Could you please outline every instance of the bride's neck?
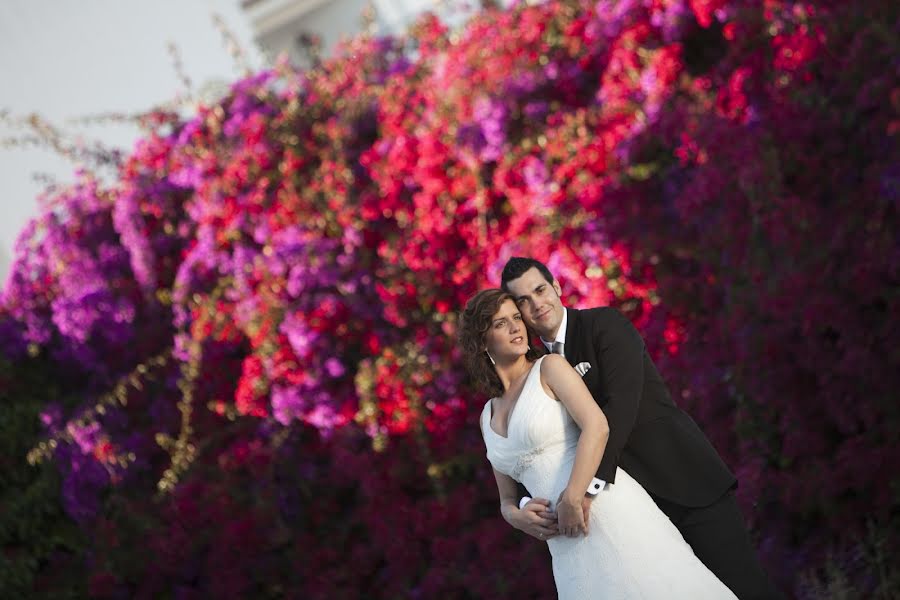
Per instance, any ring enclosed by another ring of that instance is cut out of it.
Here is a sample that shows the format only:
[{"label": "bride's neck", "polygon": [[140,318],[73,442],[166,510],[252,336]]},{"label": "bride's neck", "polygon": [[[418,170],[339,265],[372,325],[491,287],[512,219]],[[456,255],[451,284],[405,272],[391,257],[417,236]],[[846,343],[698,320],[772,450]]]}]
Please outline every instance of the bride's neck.
[{"label": "bride's neck", "polygon": [[528,371],[530,367],[530,362],[523,354],[508,362],[497,362],[494,366],[503,387],[504,391],[508,391],[513,382],[517,381],[522,375]]}]

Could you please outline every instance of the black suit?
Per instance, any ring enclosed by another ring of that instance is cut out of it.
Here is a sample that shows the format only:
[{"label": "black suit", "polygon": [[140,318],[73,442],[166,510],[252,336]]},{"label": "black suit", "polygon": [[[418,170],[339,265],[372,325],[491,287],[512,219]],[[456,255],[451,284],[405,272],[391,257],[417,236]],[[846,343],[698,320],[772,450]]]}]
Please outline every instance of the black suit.
[{"label": "black suit", "polygon": [[565,343],[565,357],[572,366],[586,361],[591,367],[582,378],[609,422],[610,436],[597,473],[598,478],[614,484],[616,467],[621,466],[652,495],[686,507],[708,506],[736,485],[736,479],[694,421],[674,404],[662,379],[647,352],[642,338],[630,322],[614,308],[605,307],[586,310],[567,309],[568,319]]},{"label": "black suit", "polygon": [[[582,377],[609,422],[610,436],[596,476],[610,483],[615,483],[616,467],[620,466],[645,488],[678,528],[701,560],[740,598],[779,598],[758,563],[732,490],[737,484],[736,479],[694,421],[674,404],[664,383],[647,352],[642,338],[630,322],[615,308],[604,307],[585,310],[567,309],[567,325],[564,354],[571,366],[586,362],[591,366]],[[602,503],[602,491],[595,501]]]}]

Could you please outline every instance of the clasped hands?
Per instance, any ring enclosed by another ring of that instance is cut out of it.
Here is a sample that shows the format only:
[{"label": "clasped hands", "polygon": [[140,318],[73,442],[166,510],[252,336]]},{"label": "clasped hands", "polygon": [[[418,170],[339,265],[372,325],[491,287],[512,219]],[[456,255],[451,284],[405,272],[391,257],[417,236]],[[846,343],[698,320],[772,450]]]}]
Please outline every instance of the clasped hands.
[{"label": "clasped hands", "polygon": [[570,497],[563,491],[558,498],[555,512],[551,507],[549,500],[541,498],[533,498],[517,513],[513,525],[518,529],[542,541],[549,539],[561,534],[570,537],[576,537],[581,534],[588,535],[589,512],[593,496],[585,495],[579,498]]}]

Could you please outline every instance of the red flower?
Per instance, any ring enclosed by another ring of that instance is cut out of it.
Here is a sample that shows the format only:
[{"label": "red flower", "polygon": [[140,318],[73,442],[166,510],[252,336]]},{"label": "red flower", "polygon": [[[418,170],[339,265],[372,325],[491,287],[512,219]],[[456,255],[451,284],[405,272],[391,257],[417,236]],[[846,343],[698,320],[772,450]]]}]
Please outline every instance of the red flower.
[{"label": "red flower", "polygon": [[689,0],[689,4],[696,17],[697,21],[702,27],[706,28],[710,26],[715,18],[715,12],[726,5],[726,0]]}]

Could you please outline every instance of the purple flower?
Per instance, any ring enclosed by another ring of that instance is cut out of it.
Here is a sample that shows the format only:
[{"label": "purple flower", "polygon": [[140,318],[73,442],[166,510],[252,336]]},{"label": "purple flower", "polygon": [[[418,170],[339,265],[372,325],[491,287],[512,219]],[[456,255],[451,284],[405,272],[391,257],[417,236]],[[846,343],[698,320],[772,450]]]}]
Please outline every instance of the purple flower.
[{"label": "purple flower", "polygon": [[272,409],[274,418],[283,425],[288,426],[293,419],[298,418],[302,415],[306,405],[296,387],[274,386],[271,397]]},{"label": "purple flower", "polygon": [[600,0],[595,7],[595,12],[599,21],[599,25],[602,29],[603,33],[608,37],[612,37],[616,35],[625,27],[631,23],[632,12],[641,7],[639,0]]},{"label": "purple flower", "polygon": [[549,111],[549,104],[545,101],[532,101],[526,103],[523,108],[523,113],[530,119],[534,121],[543,121]]},{"label": "purple flower", "polygon": [[79,425],[74,422],[70,422],[66,428],[76,446],[81,450],[82,454],[91,454],[98,441],[100,432],[100,425],[96,420],[86,425]]},{"label": "purple flower", "polygon": [[0,353],[8,360],[12,362],[20,360],[25,356],[27,348],[24,327],[21,323],[6,315],[0,314]]},{"label": "purple flower", "polygon": [[469,123],[460,126],[457,135],[457,144],[462,147],[471,149],[479,155],[486,144],[486,140],[480,126],[476,123]]},{"label": "purple flower", "polygon": [[332,430],[339,422],[339,418],[333,407],[333,404],[330,403],[326,401],[317,404],[311,411],[306,414],[304,420],[311,425],[321,430],[326,433]]},{"label": "purple flower", "polygon": [[346,371],[345,367],[338,359],[331,357],[326,360],[324,364],[325,370],[330,376],[334,378],[338,378],[342,376]]},{"label": "purple flower", "polygon": [[536,73],[532,71],[520,71],[511,76],[505,85],[506,92],[504,96],[508,98],[521,98],[529,96],[546,82]]},{"label": "purple flower", "polygon": [[58,452],[63,473],[62,489],[63,505],[67,513],[76,521],[82,524],[86,524],[98,514],[101,504],[100,495],[109,484],[109,472],[90,455],[86,455],[79,452],[68,452],[62,447]]},{"label": "purple flower", "polygon": [[280,332],[287,336],[289,342],[296,355],[301,358],[308,357],[312,352],[313,345],[318,340],[318,334],[310,329],[301,316],[296,313],[290,313],[285,318],[279,328]]},{"label": "purple flower", "polygon": [[52,347],[51,354],[62,364],[69,364],[92,373],[100,380],[106,380],[112,366],[129,357],[122,351],[134,337],[134,323],[138,310],[128,282],[132,280],[127,251],[122,248],[112,222],[111,205],[107,195],[99,190],[95,181],[86,178],[59,193],[55,203],[63,207],[57,213],[49,209],[28,226],[17,241],[15,259],[3,298],[5,309],[25,327],[24,340],[41,346],[56,338],[59,342]]},{"label": "purple flower", "polygon": [[53,402],[46,405],[44,409],[40,414],[40,420],[47,430],[51,433],[57,432],[63,425],[63,417],[61,405],[57,402]]},{"label": "purple flower", "polygon": [[672,0],[665,3],[664,8],[655,8],[651,10],[650,21],[653,26],[659,28],[662,32],[663,38],[667,44],[681,39],[685,29],[692,21],[692,12],[685,2],[678,0]]},{"label": "purple flower", "polygon": [[524,160],[523,171],[523,177],[530,192],[535,193],[543,193],[547,184],[549,175],[545,164],[538,157],[530,156]]},{"label": "purple flower", "polygon": [[480,158],[484,161],[496,161],[502,156],[502,152],[506,139],[506,121],[508,117],[508,109],[506,105],[498,100],[487,98],[481,98],[475,102],[473,109],[473,115],[475,122],[479,125],[484,142],[483,146],[480,150]]}]

